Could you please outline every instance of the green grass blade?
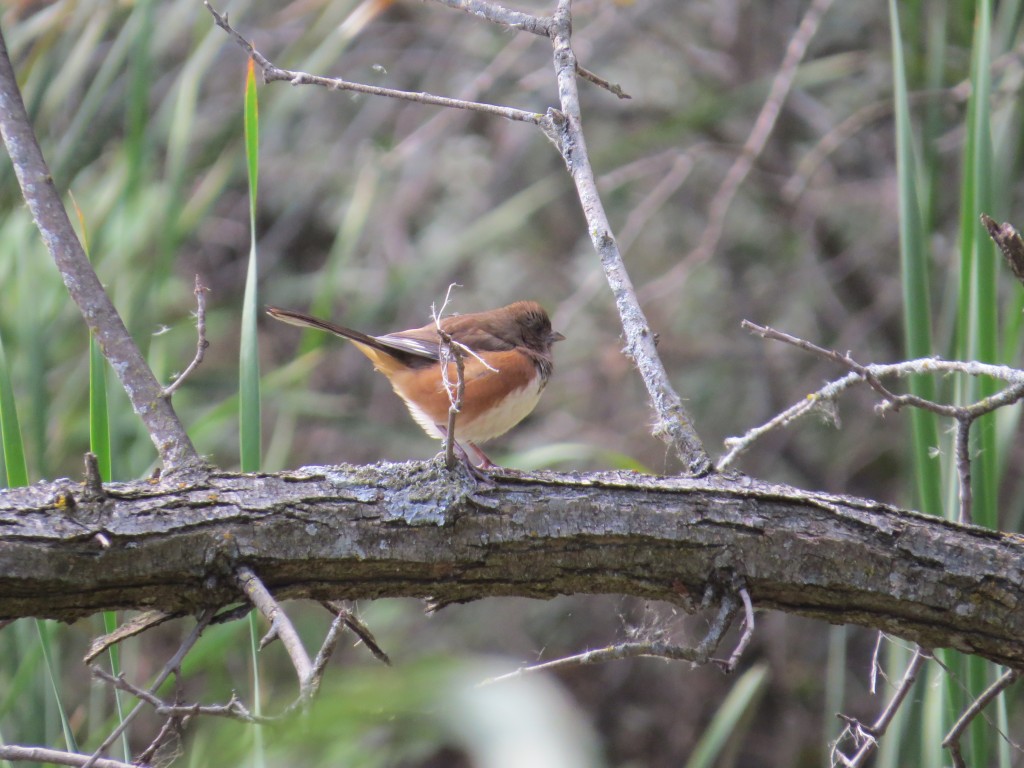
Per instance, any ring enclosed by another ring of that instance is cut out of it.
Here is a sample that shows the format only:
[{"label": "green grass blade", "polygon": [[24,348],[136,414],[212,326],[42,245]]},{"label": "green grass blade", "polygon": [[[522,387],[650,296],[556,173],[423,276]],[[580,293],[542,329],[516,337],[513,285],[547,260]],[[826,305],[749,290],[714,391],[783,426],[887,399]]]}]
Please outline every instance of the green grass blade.
[{"label": "green grass blade", "polygon": [[15,400],[3,345],[2,337],[0,337],[0,439],[2,443],[6,476],[6,487],[20,487],[29,485],[29,478],[20,426],[15,405]]},{"label": "green grass blade", "polygon": [[[240,357],[240,438],[241,466],[243,472],[259,471],[261,464],[261,431],[257,323],[257,290],[258,272],[256,234],[259,135],[258,104],[254,62],[250,58],[246,81],[244,107],[245,146],[249,187],[251,243],[243,304]],[[253,612],[249,622],[252,660],[254,713],[261,713],[261,680],[258,660],[259,638],[258,620]],[[253,728],[253,766],[263,768],[266,763],[266,752],[261,728]]]},{"label": "green grass blade", "polygon": [[768,665],[760,664],[751,668],[740,677],[718,709],[714,717],[700,738],[685,768],[712,768],[726,749],[738,746],[741,741],[739,736],[746,728],[757,704],[765,690],[769,679]]},{"label": "green grass blade", "polygon": [[52,690],[57,706],[67,750],[71,752],[78,752],[79,750],[62,700],[59,683],[60,676],[54,657],[54,647],[47,621],[37,619],[35,620],[46,668],[48,672]]},{"label": "green grass blade", "polygon": [[[998,363],[999,341],[996,259],[994,247],[979,220],[979,213],[992,211],[992,146],[990,117],[991,103],[991,0],[981,0],[977,3],[970,73],[971,95],[968,103],[961,213],[961,284],[958,325],[965,346],[961,351],[965,358]],[[989,527],[997,527],[998,476],[1000,464],[995,415],[989,415],[975,422],[972,431],[972,460],[973,522]],[[988,722],[978,717],[970,726],[965,744],[971,765],[989,765],[992,736]],[[992,681],[992,666],[979,658],[968,658],[961,667],[967,680],[970,699],[979,694]],[[960,401],[981,399],[995,392],[997,384],[990,380],[971,378],[961,386]],[[962,706],[967,700],[961,692],[955,697]]]},{"label": "green grass blade", "polygon": [[[958,323],[968,341],[962,357],[994,363],[999,362],[999,331],[997,287],[997,260],[993,244],[979,220],[979,213],[992,211],[992,155],[990,118],[991,82],[990,72],[991,50],[991,8],[989,0],[978,2],[971,70],[971,96],[968,104],[967,151],[962,191],[961,228],[961,278],[967,286],[965,302],[961,302]],[[999,466],[994,415],[976,421],[973,430],[977,449],[972,469],[974,497],[973,520],[990,528],[998,525],[996,504]],[[992,395],[999,386],[991,380],[972,378],[968,383],[966,396],[972,400]]]},{"label": "green grass blade", "polygon": [[[111,668],[111,673],[115,676],[120,676],[122,669],[119,644],[115,643],[109,647],[107,652]],[[103,619],[104,631],[107,635],[113,632],[118,628],[117,611],[104,611],[102,615]],[[114,689],[114,700],[118,724],[122,723],[125,715],[121,691]],[[131,762],[130,746],[127,732],[123,732],[121,738],[121,742],[124,762]]]},{"label": "green grass blade", "polygon": [[[910,358],[924,357],[933,354],[926,243],[917,188],[906,74],[897,4],[896,0],[889,1],[892,36],[897,159],[900,218],[900,252],[904,307],[903,312],[906,351]],[[940,465],[933,459],[933,451],[939,445],[938,426],[934,414],[917,409],[912,412],[912,448],[919,508],[933,514],[939,514],[942,508]],[[929,399],[935,399],[934,379],[926,376],[912,376],[908,385],[914,394]]]},{"label": "green grass blade", "polygon": [[[105,370],[106,362],[94,337],[90,335],[89,342],[89,422],[90,450],[96,456],[102,480],[108,482],[111,478],[111,468],[112,464],[109,419]],[[71,199],[79,224],[81,242],[87,257],[91,259],[91,255],[89,235],[84,214],[72,195]]]},{"label": "green grass blade", "polygon": [[243,303],[240,352],[240,438],[241,468],[243,472],[259,471],[261,458],[260,394],[257,327],[257,287],[258,275],[256,233],[258,162],[258,107],[254,63],[250,60],[246,82],[244,111],[245,145],[249,187],[251,244]]}]

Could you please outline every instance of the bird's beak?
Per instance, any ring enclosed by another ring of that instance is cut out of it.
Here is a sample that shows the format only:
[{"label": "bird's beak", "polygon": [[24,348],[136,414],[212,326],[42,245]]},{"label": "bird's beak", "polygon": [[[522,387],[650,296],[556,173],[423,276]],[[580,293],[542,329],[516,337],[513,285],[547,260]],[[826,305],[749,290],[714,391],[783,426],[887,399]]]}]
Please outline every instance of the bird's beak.
[{"label": "bird's beak", "polygon": [[566,338],[561,332],[552,331],[548,338],[549,343],[553,343],[559,341],[565,340]]}]

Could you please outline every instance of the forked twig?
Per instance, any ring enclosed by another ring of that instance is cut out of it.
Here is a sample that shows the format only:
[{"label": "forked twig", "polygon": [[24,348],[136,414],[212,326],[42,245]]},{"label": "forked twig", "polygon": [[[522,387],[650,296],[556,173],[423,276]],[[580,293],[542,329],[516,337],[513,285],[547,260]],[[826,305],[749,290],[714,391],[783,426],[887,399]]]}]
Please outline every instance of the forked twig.
[{"label": "forked twig", "polygon": [[203,361],[206,349],[210,346],[206,336],[206,293],[210,290],[201,284],[199,276],[196,274],[194,292],[197,304],[196,313],[197,339],[197,348],[195,356],[186,369],[167,387],[163,391],[163,395],[166,399],[173,394],[187,378]]},{"label": "forked twig", "polygon": [[[920,648],[917,648],[897,688],[889,702],[872,725],[867,726],[855,719],[840,714],[838,717],[846,722],[846,726],[833,748],[833,761],[837,760],[846,768],[860,768],[877,749],[879,739],[883,736],[914,684],[923,665],[931,656]],[[847,736],[852,736],[858,749],[852,757],[848,757],[839,750],[839,743]]]},{"label": "forked twig", "polygon": [[960,746],[960,737],[973,720],[980,714],[987,705],[1008,687],[1021,677],[1021,670],[1010,670],[1002,675],[977,697],[956,722],[942,742],[942,746],[949,750],[953,760],[954,768],[966,768],[966,763],[963,758]]},{"label": "forked twig", "polygon": [[[738,615],[740,606],[733,595],[727,593],[720,602],[719,609],[706,634],[696,646],[685,646],[662,640],[627,642],[592,650],[542,663],[522,667],[509,673],[482,681],[481,685],[502,682],[528,674],[638,657],[651,657],[687,661],[695,665],[701,665],[713,660],[710,655],[716,650],[734,618]],[[740,590],[744,606],[750,606],[748,617],[750,622],[740,642],[730,659],[730,664],[739,657],[749,640],[748,634],[752,632],[752,608],[745,590]]]},{"label": "forked twig", "polygon": [[271,631],[280,639],[294,666],[300,684],[300,697],[307,697],[310,693],[313,665],[293,624],[262,582],[248,566],[242,566],[235,572],[238,585],[246,596],[253,604],[271,623]]},{"label": "forked twig", "polygon": [[343,90],[443,107],[470,110],[505,118],[511,120],[541,125],[545,115],[514,108],[439,96],[423,92],[412,92],[352,82],[339,78],[324,77],[298,71],[279,68],[270,61],[229,24],[227,15],[218,13],[210,4],[204,0],[204,4],[214,18],[216,24],[227,32],[252,58],[261,68],[265,82],[286,81],[294,85],[318,85],[333,90]]}]

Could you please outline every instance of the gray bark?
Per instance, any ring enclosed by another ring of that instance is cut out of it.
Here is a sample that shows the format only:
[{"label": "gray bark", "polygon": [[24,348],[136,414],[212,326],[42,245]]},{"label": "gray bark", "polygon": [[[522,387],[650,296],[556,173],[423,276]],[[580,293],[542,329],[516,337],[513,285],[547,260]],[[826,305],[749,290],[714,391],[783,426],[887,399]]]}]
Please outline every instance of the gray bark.
[{"label": "gray bark", "polygon": [[313,467],[271,475],[210,474],[198,479],[108,484],[100,497],[68,479],[0,493],[0,619],[35,616],[69,621],[101,610],[144,608],[182,614],[241,600],[231,573],[241,563],[250,566],[279,598],[430,597],[441,604],[507,595],[546,598],[565,593],[618,593],[671,601],[691,610],[710,586],[722,589],[739,577],[757,606],[879,629],[930,647],[951,647],[1012,666],[1024,666],[1024,538],[952,523],[867,500],[821,494],[731,475],[696,479],[650,477],[626,472],[579,475],[543,474],[503,477],[494,488],[472,486],[433,462],[355,467]]}]

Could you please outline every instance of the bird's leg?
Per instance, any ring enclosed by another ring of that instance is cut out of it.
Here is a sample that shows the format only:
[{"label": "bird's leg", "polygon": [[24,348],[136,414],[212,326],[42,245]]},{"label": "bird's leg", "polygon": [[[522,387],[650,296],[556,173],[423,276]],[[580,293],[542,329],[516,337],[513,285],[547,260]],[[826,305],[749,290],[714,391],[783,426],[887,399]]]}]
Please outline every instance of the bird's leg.
[{"label": "bird's leg", "polygon": [[489,469],[500,468],[500,466],[492,461],[484,452],[480,447],[471,441],[467,441],[467,444],[478,457],[480,461],[478,466],[483,469]]}]

